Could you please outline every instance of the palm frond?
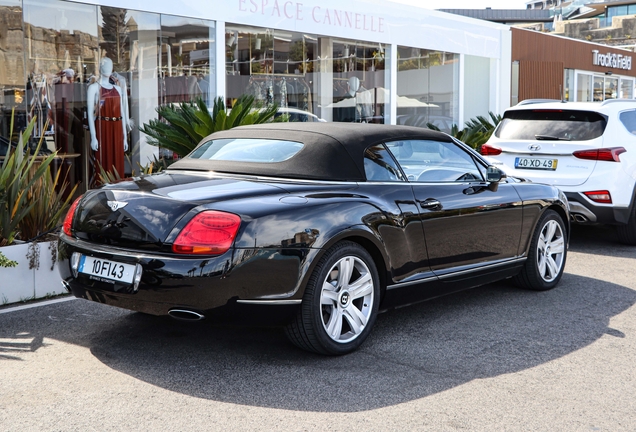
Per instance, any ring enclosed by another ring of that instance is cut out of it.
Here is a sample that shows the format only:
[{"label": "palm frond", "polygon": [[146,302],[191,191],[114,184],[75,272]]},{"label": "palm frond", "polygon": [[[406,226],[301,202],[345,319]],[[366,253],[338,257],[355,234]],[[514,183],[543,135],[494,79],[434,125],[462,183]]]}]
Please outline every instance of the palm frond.
[{"label": "palm frond", "polygon": [[169,104],[157,108],[159,119],[150,120],[138,129],[147,135],[147,142],[152,145],[168,149],[182,157],[188,154],[200,143],[202,139],[214,132],[224,130],[243,125],[264,123],[271,121],[282,121],[274,118],[279,106],[273,104],[259,109],[254,97],[250,95],[243,95],[238,100],[230,112],[226,111],[223,97],[216,98],[210,110],[201,98],[179,105]]}]

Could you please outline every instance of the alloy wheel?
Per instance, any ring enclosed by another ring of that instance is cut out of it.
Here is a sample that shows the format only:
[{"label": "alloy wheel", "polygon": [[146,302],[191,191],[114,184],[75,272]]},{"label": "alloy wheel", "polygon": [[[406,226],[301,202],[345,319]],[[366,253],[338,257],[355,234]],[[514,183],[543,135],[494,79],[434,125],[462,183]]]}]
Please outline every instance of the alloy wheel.
[{"label": "alloy wheel", "polygon": [[372,313],[374,298],[374,288],[372,275],[366,264],[360,259],[354,256],[345,256],[336,262],[327,274],[321,289],[321,313],[323,326],[328,336],[334,341],[340,343],[350,342],[358,337],[364,330]]},{"label": "alloy wheel", "polygon": [[548,220],[541,231],[537,246],[537,262],[539,273],[542,279],[547,282],[553,281],[560,273],[564,260],[565,244],[563,232],[560,224],[555,220]]}]

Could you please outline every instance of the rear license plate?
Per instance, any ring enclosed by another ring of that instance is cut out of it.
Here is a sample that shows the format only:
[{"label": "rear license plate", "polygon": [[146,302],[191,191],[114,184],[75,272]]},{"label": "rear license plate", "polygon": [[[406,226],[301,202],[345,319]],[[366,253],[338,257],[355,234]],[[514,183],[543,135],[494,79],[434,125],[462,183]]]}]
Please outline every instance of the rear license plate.
[{"label": "rear license plate", "polygon": [[136,269],[136,265],[125,264],[99,258],[91,257],[82,255],[79,262],[78,271],[81,273],[89,275],[91,279],[109,283],[116,283],[116,282],[128,284],[132,283]]},{"label": "rear license plate", "polygon": [[552,170],[556,170],[558,162],[558,159],[536,158],[530,158],[516,157],[515,160],[515,168],[524,169]]}]

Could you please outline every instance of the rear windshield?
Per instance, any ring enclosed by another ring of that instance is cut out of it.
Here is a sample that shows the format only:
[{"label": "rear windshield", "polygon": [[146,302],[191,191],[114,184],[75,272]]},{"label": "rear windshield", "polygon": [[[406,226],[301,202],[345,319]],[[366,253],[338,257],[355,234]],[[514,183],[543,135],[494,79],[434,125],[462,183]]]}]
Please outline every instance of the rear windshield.
[{"label": "rear windshield", "polygon": [[239,139],[219,139],[207,141],[197,148],[189,157],[195,159],[246,162],[269,163],[281,162],[289,159],[297,153],[304,145],[298,142],[266,139],[249,139],[241,138]]},{"label": "rear windshield", "polygon": [[499,138],[504,139],[527,140],[549,140],[582,141],[594,139],[602,136],[607,123],[605,117],[595,112],[570,110],[545,110],[538,109],[532,110],[509,111],[505,113],[504,118],[494,134]]}]

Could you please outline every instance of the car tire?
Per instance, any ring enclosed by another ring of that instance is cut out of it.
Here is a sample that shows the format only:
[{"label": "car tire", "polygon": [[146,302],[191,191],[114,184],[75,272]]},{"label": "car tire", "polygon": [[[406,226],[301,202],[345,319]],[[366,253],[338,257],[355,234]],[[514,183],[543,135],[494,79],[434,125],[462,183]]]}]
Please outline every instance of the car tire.
[{"label": "car tire", "polygon": [[380,296],[379,279],[374,261],[369,253],[362,247],[356,243],[348,241],[342,241],[331,247],[322,257],[311,275],[305,290],[301,307],[297,315],[285,330],[288,339],[299,348],[325,355],[344,355],[357,349],[369,335],[377,317]]},{"label": "car tire", "polygon": [[628,245],[636,246],[636,202],[632,207],[631,213],[627,224],[616,225],[616,229],[617,235],[619,242]]},{"label": "car tire", "polygon": [[567,234],[563,220],[559,214],[553,210],[547,210],[540,218],[532,237],[528,257],[520,273],[513,280],[522,288],[539,291],[543,291],[555,288],[562,276],[566,261],[567,253]]}]

